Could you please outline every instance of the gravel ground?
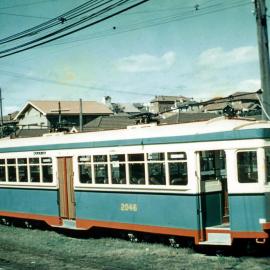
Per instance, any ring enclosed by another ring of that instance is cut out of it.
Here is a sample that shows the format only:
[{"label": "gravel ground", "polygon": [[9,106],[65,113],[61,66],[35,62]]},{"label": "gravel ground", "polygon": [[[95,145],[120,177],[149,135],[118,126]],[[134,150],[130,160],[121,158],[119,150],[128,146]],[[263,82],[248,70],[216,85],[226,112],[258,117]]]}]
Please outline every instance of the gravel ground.
[{"label": "gravel ground", "polygon": [[102,269],[107,270],[122,269],[126,270],[149,269],[161,270],[168,269],[176,270],[187,269],[236,269],[263,270],[270,269],[270,256],[258,257],[247,257],[220,256],[215,255],[211,256],[196,252],[192,249],[186,248],[174,248],[162,244],[146,243],[134,243],[124,240],[105,237],[97,239],[90,237],[71,237],[54,231],[42,230],[33,230],[15,227],[9,227],[0,225],[0,270],[23,269],[37,269],[41,270],[56,269]]}]

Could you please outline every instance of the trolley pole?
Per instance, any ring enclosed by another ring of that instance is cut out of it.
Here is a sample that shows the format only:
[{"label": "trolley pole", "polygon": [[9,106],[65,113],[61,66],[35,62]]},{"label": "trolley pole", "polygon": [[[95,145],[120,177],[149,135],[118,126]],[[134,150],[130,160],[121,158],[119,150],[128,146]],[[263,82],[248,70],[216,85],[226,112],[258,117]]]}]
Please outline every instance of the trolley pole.
[{"label": "trolley pole", "polygon": [[255,7],[255,11],[257,27],[258,52],[259,54],[260,73],[261,81],[261,87],[263,91],[262,96],[262,119],[269,120],[270,114],[270,71],[269,54],[268,39],[267,20],[265,0],[254,0]]},{"label": "trolley pole", "polygon": [[83,130],[83,110],[82,99],[79,100],[80,104],[80,113],[79,117],[80,131],[81,133]]}]

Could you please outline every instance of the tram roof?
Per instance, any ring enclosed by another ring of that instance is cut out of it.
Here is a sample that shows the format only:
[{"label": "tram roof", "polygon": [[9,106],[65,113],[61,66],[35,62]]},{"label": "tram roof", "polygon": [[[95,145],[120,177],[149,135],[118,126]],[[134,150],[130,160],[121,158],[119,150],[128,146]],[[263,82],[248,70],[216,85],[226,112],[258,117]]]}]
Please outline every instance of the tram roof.
[{"label": "tram roof", "polygon": [[69,149],[102,147],[136,145],[157,144],[194,142],[234,140],[258,138],[270,138],[270,122],[266,121],[255,121],[240,119],[233,119],[218,118],[203,122],[197,122],[182,124],[166,125],[162,126],[151,125],[131,126],[126,129],[105,131],[77,133],[72,134],[54,133],[42,137],[10,139],[4,139],[0,140],[0,152],[32,151],[43,150]]}]

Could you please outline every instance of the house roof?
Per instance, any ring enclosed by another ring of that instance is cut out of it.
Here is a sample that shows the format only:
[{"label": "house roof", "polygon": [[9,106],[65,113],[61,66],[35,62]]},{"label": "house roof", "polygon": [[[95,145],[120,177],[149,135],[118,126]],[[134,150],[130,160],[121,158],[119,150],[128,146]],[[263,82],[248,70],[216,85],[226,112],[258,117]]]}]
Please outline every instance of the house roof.
[{"label": "house roof", "polygon": [[193,113],[184,112],[180,113],[176,113],[169,117],[165,119],[161,119],[160,124],[170,124],[183,123],[194,122],[205,121],[218,117],[217,114],[213,113]]},{"label": "house roof", "polygon": [[256,93],[244,92],[234,92],[236,93],[232,94],[233,100],[258,100],[257,94]]},{"label": "house roof", "polygon": [[[254,109],[258,107],[260,107],[260,105],[256,103],[252,102],[244,102],[242,103],[236,102],[232,104],[232,107],[236,110],[244,110],[242,109],[249,110]],[[211,111],[222,110],[229,104],[226,102],[222,102],[220,103],[215,103],[209,104],[205,106],[204,106],[203,110],[207,111]]]},{"label": "house roof", "polygon": [[20,138],[37,137],[42,136],[42,135],[50,132],[50,130],[48,129],[18,129],[16,132],[15,136],[16,138]]},{"label": "house roof", "polygon": [[220,103],[221,99],[223,102],[245,101],[258,101],[258,98],[256,93],[250,92],[236,92],[234,93],[228,97],[223,98],[221,97],[217,97],[209,100],[204,103],[210,104],[215,103]]},{"label": "house roof", "polygon": [[[44,115],[57,115],[58,113],[59,101],[53,100],[47,100],[43,101],[39,100],[35,100],[31,101],[28,101],[22,109],[17,115],[15,119],[17,119],[28,110],[31,106],[38,110],[39,111]],[[88,114],[95,115],[107,115],[112,114],[112,111],[105,105],[101,103],[94,101],[82,101],[82,110],[84,115]],[[80,112],[80,102],[78,101],[60,101],[61,110],[61,114],[66,115],[79,114]]]},{"label": "house roof", "polygon": [[130,125],[134,125],[136,122],[136,120],[134,119],[130,119],[130,118],[126,116],[111,115],[109,116],[100,116],[93,120],[88,123],[83,127],[84,131],[88,131],[105,130],[117,129],[121,129],[125,128]]},{"label": "house roof", "polygon": [[206,111],[211,111],[222,110],[227,106],[227,102],[222,102],[218,103],[215,103],[209,104],[203,107],[203,110]]},{"label": "house roof", "polygon": [[12,123],[17,121],[14,120],[16,116],[18,113],[18,111],[16,111],[7,115],[4,115],[3,118],[4,123]]},{"label": "house roof", "polygon": [[189,100],[189,98],[182,96],[157,96],[152,100],[150,101],[151,103],[158,102],[162,101],[173,102],[180,100],[185,100],[185,101]]}]

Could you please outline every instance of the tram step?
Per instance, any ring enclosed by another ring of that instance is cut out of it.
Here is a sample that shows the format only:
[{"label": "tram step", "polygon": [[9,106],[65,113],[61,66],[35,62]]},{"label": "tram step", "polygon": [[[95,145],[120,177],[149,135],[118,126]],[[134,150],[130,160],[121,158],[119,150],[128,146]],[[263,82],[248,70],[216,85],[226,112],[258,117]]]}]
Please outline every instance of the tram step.
[{"label": "tram step", "polygon": [[62,224],[61,228],[73,229],[77,229],[76,224],[76,220],[64,219],[62,219]]},{"label": "tram step", "polygon": [[208,232],[208,239],[207,241],[203,241],[198,244],[205,245],[213,245],[226,246],[230,246],[232,243],[231,239],[231,235],[228,233],[212,233]]}]

